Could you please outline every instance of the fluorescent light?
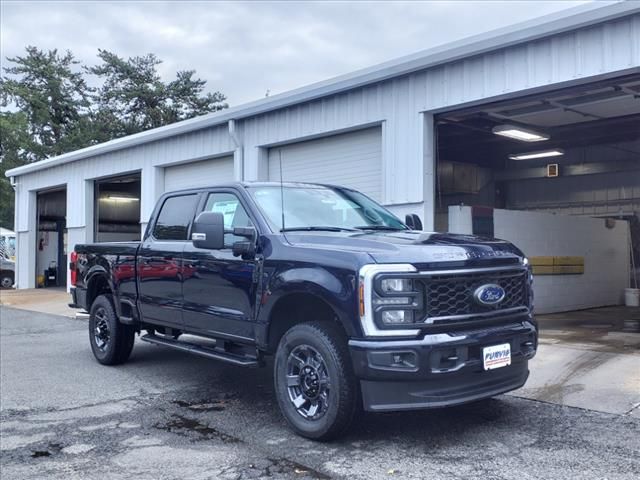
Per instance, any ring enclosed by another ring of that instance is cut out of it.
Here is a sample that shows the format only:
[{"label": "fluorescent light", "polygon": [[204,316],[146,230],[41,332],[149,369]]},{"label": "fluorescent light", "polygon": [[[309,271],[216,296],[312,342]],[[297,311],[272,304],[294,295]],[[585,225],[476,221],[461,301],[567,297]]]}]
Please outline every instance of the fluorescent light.
[{"label": "fluorescent light", "polygon": [[533,142],[549,140],[550,135],[538,132],[518,126],[512,125],[498,125],[491,130],[494,134],[526,142]]},{"label": "fluorescent light", "polygon": [[543,158],[559,156],[565,155],[563,149],[552,149],[550,150],[538,151],[519,154],[515,154],[509,155],[509,159],[514,160],[526,160]]},{"label": "fluorescent light", "polygon": [[107,197],[103,197],[103,200],[118,202],[130,202],[139,201],[139,199],[134,197],[119,195],[108,195]]}]

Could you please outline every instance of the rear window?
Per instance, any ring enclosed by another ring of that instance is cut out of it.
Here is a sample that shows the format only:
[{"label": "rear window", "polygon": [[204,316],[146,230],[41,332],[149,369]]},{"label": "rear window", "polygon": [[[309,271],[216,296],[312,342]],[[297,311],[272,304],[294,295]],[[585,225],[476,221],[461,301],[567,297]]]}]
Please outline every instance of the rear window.
[{"label": "rear window", "polygon": [[162,206],[153,231],[154,238],[161,240],[187,240],[188,229],[194,214],[198,198],[195,193],[190,195],[177,196],[167,198]]}]

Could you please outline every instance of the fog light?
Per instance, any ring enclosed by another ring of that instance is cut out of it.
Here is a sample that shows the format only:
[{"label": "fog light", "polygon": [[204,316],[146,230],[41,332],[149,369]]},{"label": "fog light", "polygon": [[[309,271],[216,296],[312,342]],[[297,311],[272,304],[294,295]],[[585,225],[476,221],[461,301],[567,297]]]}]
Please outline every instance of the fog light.
[{"label": "fog light", "polygon": [[393,370],[416,371],[418,368],[417,354],[412,351],[385,351],[379,352],[375,352],[368,352],[368,363],[371,368],[382,370]]},{"label": "fog light", "polygon": [[410,313],[404,310],[386,310],[382,312],[381,318],[383,323],[389,325],[395,325],[399,324],[412,323],[412,319]]}]

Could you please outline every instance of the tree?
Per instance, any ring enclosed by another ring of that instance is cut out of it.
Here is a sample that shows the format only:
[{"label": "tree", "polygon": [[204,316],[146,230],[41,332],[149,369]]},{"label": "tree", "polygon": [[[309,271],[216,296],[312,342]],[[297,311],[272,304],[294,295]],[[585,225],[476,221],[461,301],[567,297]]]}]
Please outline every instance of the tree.
[{"label": "tree", "polygon": [[4,173],[9,169],[86,146],[91,143],[91,134],[84,126],[84,117],[88,114],[90,102],[88,87],[72,53],[59,54],[57,50],[43,51],[29,45],[26,49],[26,55],[6,59],[13,65],[4,69],[6,76],[0,80],[0,104],[4,110],[0,114],[0,223],[4,226],[13,227],[14,194],[12,188]]},{"label": "tree", "polygon": [[[0,100],[3,108],[11,106],[26,115],[28,123],[28,130],[31,137],[29,144],[24,146],[28,154],[23,159],[27,161],[34,161],[58,155],[91,144],[90,137],[80,134],[81,118],[89,113],[90,101],[90,90],[71,51],[60,55],[56,49],[45,52],[29,45],[26,49],[27,55],[7,59],[13,66],[4,69],[9,76],[3,77],[0,83]],[[6,117],[9,122],[16,117]]]},{"label": "tree", "polygon": [[13,228],[14,218],[13,210],[14,198],[14,192],[9,179],[5,177],[5,172],[10,169],[28,163],[31,149],[32,139],[29,130],[29,126],[27,115],[23,112],[0,112],[0,221],[0,225]]},{"label": "tree", "polygon": [[[4,75],[0,80],[0,203],[0,224],[11,227],[13,223],[13,191],[4,174],[8,169],[82,148],[87,146],[226,108],[225,97],[221,92],[205,93],[206,81],[195,77],[195,70],[178,71],[174,81],[163,82],[157,70],[162,61],[152,54],[125,59],[105,50],[98,50],[99,65],[91,67],[82,66],[69,51],[61,54],[56,50],[43,51],[29,45],[25,55],[8,58],[9,67],[4,68]],[[85,78],[93,74],[100,85],[96,88],[89,87]]]},{"label": "tree", "polygon": [[177,72],[176,79],[167,83],[163,82],[157,70],[158,65],[162,63],[154,54],[132,57],[126,60],[111,52],[104,50],[98,50],[102,63],[86,70],[103,81],[94,98],[97,107],[97,118],[105,132],[114,137],[135,133],[226,108],[225,97],[221,92],[204,93],[206,81],[194,77],[195,70]]}]

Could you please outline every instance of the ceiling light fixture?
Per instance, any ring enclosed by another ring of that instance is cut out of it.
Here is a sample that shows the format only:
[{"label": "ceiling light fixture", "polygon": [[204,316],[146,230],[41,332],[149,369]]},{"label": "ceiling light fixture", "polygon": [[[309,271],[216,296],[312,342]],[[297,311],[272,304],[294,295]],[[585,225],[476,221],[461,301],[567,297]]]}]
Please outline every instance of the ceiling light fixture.
[{"label": "ceiling light fixture", "polygon": [[117,202],[130,202],[139,201],[139,199],[134,197],[127,196],[121,195],[109,195],[106,197],[102,197],[106,200]]},{"label": "ceiling light fixture", "polygon": [[553,149],[549,150],[539,151],[519,154],[515,154],[509,155],[509,159],[514,160],[527,160],[543,158],[551,157],[560,156],[564,155],[564,150],[560,149]]},{"label": "ceiling light fixture", "polygon": [[494,134],[518,140],[528,142],[546,141],[550,139],[550,135],[518,126],[512,125],[498,125],[491,130]]}]

